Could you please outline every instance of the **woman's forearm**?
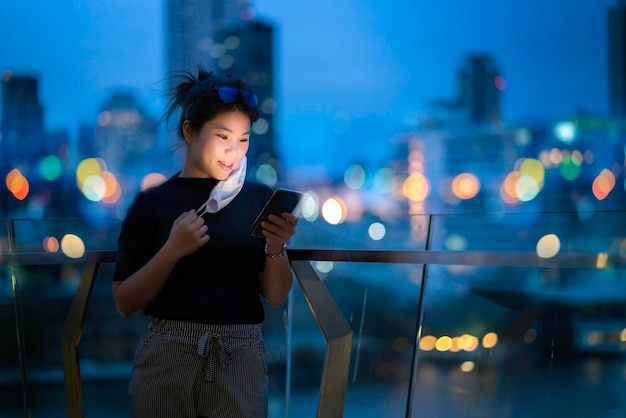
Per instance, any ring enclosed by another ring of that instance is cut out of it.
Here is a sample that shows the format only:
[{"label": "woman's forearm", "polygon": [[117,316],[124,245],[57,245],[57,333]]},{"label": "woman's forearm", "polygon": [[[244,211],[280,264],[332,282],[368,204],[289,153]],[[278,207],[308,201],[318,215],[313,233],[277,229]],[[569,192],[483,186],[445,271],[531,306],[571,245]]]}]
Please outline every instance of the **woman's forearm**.
[{"label": "woman's forearm", "polygon": [[118,312],[124,316],[128,316],[134,312],[142,309],[156,297],[162,288],[175,266],[179,259],[164,247],[157,252],[153,258],[140,269],[125,280],[113,282],[113,294]]},{"label": "woman's forearm", "polygon": [[282,304],[286,299],[291,289],[293,280],[292,271],[287,254],[274,258],[266,257],[265,268],[261,276],[261,293],[270,305],[276,307]]}]

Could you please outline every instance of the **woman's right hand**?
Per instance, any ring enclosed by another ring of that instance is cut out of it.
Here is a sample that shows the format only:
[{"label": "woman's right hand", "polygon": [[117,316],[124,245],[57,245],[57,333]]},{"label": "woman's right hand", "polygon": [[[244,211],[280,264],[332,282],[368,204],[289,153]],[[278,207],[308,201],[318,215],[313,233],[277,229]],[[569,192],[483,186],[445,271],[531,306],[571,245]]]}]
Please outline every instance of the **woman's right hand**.
[{"label": "woman's right hand", "polygon": [[211,239],[207,233],[208,229],[202,217],[197,216],[195,210],[191,210],[183,213],[174,221],[167,241],[165,245],[168,251],[177,258],[181,258],[194,252]]}]

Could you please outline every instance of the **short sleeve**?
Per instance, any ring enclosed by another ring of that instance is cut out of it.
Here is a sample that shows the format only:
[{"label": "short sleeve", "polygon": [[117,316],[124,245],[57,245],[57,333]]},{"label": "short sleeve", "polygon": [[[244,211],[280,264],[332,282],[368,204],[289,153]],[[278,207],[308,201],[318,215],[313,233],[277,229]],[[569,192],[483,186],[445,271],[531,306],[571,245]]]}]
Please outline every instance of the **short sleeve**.
[{"label": "short sleeve", "polygon": [[125,218],[122,224],[118,241],[118,249],[113,280],[118,281],[124,280],[138,270],[150,260],[154,254],[154,238],[155,234],[154,223],[154,211],[150,204],[148,197],[145,193],[139,193],[129,207]]}]

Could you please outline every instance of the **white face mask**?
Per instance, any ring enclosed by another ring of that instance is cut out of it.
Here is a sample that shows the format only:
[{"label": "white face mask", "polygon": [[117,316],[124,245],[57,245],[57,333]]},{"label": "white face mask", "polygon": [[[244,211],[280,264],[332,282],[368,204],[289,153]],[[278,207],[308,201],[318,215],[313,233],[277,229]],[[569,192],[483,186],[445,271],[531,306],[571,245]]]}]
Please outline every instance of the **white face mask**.
[{"label": "white face mask", "polygon": [[220,181],[212,190],[207,201],[196,210],[197,216],[201,216],[205,213],[215,213],[217,212],[229,204],[237,195],[241,190],[245,181],[247,164],[247,157],[244,156],[237,168],[231,172],[227,179]]}]

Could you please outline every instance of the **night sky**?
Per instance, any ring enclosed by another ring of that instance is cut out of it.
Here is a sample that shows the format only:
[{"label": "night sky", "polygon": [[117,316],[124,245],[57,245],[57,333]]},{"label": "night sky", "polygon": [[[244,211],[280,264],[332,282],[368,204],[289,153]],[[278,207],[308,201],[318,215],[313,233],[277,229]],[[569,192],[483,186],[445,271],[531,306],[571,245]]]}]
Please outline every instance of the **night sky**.
[{"label": "night sky", "polygon": [[[602,114],[608,112],[607,43],[607,11],[619,0],[476,0],[442,0],[435,2],[407,0],[324,0],[308,2],[277,0],[256,1],[257,17],[276,24],[279,112],[279,150],[287,168],[329,166],[329,157],[337,167],[357,160],[376,163],[389,151],[388,139],[428,113],[431,100],[454,99],[457,94],[457,71],[466,54],[476,52],[492,53],[509,85],[503,94],[502,113],[506,123],[517,123],[531,118],[558,119],[579,111]],[[151,0],[19,0],[0,3],[0,70],[13,69],[15,73],[39,75],[41,100],[46,110],[46,126],[50,129],[68,129],[73,133],[80,122],[91,122],[113,87],[131,87],[151,114],[159,118],[162,107],[161,92],[164,72],[162,1]]]}]

